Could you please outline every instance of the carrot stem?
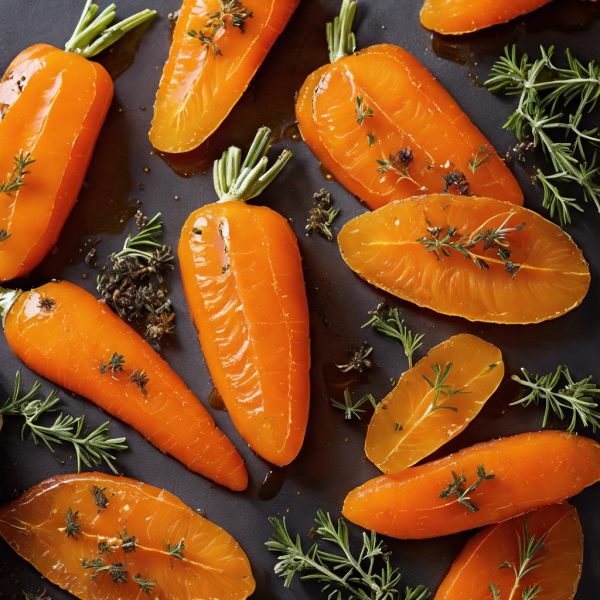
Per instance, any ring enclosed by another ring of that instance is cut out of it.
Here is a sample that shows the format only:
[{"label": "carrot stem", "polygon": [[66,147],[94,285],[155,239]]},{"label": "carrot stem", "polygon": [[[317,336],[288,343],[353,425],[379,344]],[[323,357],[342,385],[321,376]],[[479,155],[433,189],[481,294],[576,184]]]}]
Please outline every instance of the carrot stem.
[{"label": "carrot stem", "polygon": [[352,24],[356,11],[357,1],[343,0],[340,15],[335,17],[333,23],[326,23],[326,33],[330,59],[331,63],[342,57],[352,54],[355,51],[356,45],[355,35],[352,31]]},{"label": "carrot stem", "polygon": [[6,318],[12,307],[18,299],[22,292],[22,290],[17,289],[13,290],[0,287],[0,319],[3,328],[5,324]]}]

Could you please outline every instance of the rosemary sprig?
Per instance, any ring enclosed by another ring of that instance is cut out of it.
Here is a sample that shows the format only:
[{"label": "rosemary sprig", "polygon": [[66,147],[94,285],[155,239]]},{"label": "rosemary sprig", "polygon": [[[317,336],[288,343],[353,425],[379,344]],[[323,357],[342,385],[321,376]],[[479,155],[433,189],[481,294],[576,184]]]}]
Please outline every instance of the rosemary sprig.
[{"label": "rosemary sprig", "polygon": [[81,526],[78,522],[79,515],[79,511],[73,512],[70,506],[65,516],[66,522],[65,533],[67,537],[71,537],[78,541],[78,535],[80,535]]},{"label": "rosemary sprig", "polygon": [[364,396],[355,402],[353,402],[351,395],[347,387],[344,391],[344,402],[343,404],[330,398],[330,403],[336,408],[343,410],[345,413],[344,419],[350,420],[355,416],[359,421],[361,418],[360,414],[365,412],[366,410],[359,408],[368,401],[374,408],[378,405],[375,399],[370,393]]},{"label": "rosemary sprig", "polygon": [[476,490],[482,482],[495,478],[494,473],[486,474],[484,466],[479,464],[476,471],[478,479],[466,489],[464,487],[467,481],[463,471],[459,476],[453,469],[451,472],[453,480],[439,495],[440,499],[448,498],[455,494],[460,504],[468,508],[469,513],[476,512],[479,510],[479,505],[470,498],[469,494]]},{"label": "rosemary sprig", "polygon": [[114,584],[127,583],[128,579],[128,571],[124,569],[126,566],[124,563],[116,562],[109,564],[105,564],[100,556],[92,560],[85,558],[82,561],[82,567],[85,569],[94,569],[94,572],[90,576],[90,580],[94,581],[99,574],[103,572],[107,572],[112,577]]},{"label": "rosemary sprig", "polygon": [[372,318],[360,328],[364,329],[369,326],[373,327],[377,331],[383,334],[402,345],[408,360],[409,368],[413,368],[413,354],[422,344],[423,334],[414,335],[404,324],[404,320],[400,318],[399,310],[395,308],[390,310],[385,303],[381,303],[375,312],[371,312]]},{"label": "rosemary sprig", "polygon": [[[289,588],[295,573],[302,579],[313,579],[323,584],[323,590],[330,600],[342,600],[342,593],[347,594],[348,600],[400,600],[402,592],[399,588],[401,576],[397,568],[392,568],[390,561],[390,553],[381,541],[378,541],[375,532],[363,533],[361,550],[357,558],[351,551],[347,524],[340,518],[335,526],[330,516],[319,509],[316,520],[317,526],[316,532],[323,540],[337,546],[343,554],[336,554],[322,550],[316,542],[306,553],[303,549],[300,535],[292,538],[287,529],[285,517],[281,523],[278,518],[270,517],[269,521],[274,529],[273,537],[265,544],[269,550],[278,554],[278,562],[274,568],[276,574],[285,578],[284,586]],[[423,600],[429,592],[423,585],[414,589],[406,588],[403,600]],[[378,559],[384,562],[380,571],[377,567]]]},{"label": "rosemary sprig", "polygon": [[446,395],[449,398],[458,394],[472,393],[468,391],[455,390],[448,385],[444,383],[452,368],[452,362],[445,364],[443,370],[438,363],[430,364],[435,376],[434,382],[424,375],[423,378],[429,384],[434,391],[434,399],[429,411],[432,412],[438,409],[447,409],[458,413],[458,408],[450,406],[444,404],[438,405],[439,398],[442,393]]},{"label": "rosemary sprig", "polygon": [[309,216],[305,230],[309,233],[318,232],[332,242],[334,236],[331,227],[333,221],[337,216],[340,210],[332,208],[331,193],[322,188],[319,192],[313,195],[313,199],[317,201],[317,205],[309,210]]},{"label": "rosemary sprig", "polygon": [[70,443],[76,452],[78,472],[81,472],[81,462],[91,468],[93,463],[97,465],[104,461],[114,473],[118,473],[111,461],[115,460],[113,452],[127,449],[124,438],[108,439],[108,421],[85,437],[81,435],[84,424],[84,416],[76,418],[60,413],[52,426],[42,426],[37,421],[44,413],[57,412],[55,407],[59,400],[57,393],[54,389],[45,400],[35,399],[42,387],[36,380],[30,392],[21,397],[20,393],[21,377],[17,371],[13,394],[0,408],[0,417],[9,416],[22,416],[25,420],[20,434],[23,440],[30,434],[36,446],[41,440],[54,453],[53,444]]},{"label": "rosemary sprig", "polygon": [[585,202],[594,202],[600,212],[600,184],[598,178],[600,166],[596,166],[596,148],[600,140],[597,128],[585,130],[581,124],[585,114],[595,109],[600,93],[600,66],[593,60],[585,65],[573,57],[570,51],[566,50],[567,68],[560,68],[552,62],[554,46],[547,50],[541,47],[541,58],[530,62],[527,54],[517,57],[516,46],[505,48],[505,54],[495,63],[490,77],[485,83],[490,91],[519,96],[518,107],[503,127],[508,130],[513,130],[521,143],[529,137],[533,137],[533,146],[541,148],[552,169],[551,173],[536,169],[537,178],[543,186],[544,196],[543,204],[550,212],[551,217],[558,216],[562,226],[571,222],[571,210],[583,211],[577,199],[568,195],[569,190],[579,188]]},{"label": "rosemary sprig", "polygon": [[142,577],[140,573],[138,573],[133,577],[133,581],[138,584],[142,592],[150,597],[152,590],[156,585],[157,581],[149,581],[147,577]]},{"label": "rosemary sprig", "polygon": [[[600,412],[596,410],[598,403],[594,401],[599,397],[600,391],[592,381],[592,376],[588,377],[578,382],[575,382],[566,366],[559,366],[555,372],[541,377],[530,373],[524,367],[521,370],[525,379],[521,379],[515,374],[511,378],[531,390],[527,395],[510,404],[527,406],[532,403],[536,405],[543,401],[545,405],[543,427],[546,426],[551,412],[557,415],[561,420],[565,418],[565,411],[571,411],[571,421],[567,431],[574,433],[578,417],[584,427],[591,426],[594,433],[599,426]],[[563,375],[566,380],[566,386],[557,389]]]},{"label": "rosemary sprig", "polygon": [[372,361],[367,357],[372,353],[373,348],[364,343],[358,351],[353,351],[351,357],[350,361],[346,364],[335,366],[341,371],[345,373],[355,370],[361,373],[366,369],[372,368]]},{"label": "rosemary sprig", "polygon": [[356,45],[355,35],[352,31],[352,25],[357,6],[357,1],[343,0],[341,8],[340,15],[335,17],[333,22],[326,23],[326,35],[330,60],[331,63],[344,56],[350,55],[355,51]]},{"label": "rosemary sprig", "polygon": [[489,162],[494,154],[493,150],[489,149],[487,144],[478,148],[478,149],[475,155],[472,159],[469,159],[469,165],[473,174],[475,174],[477,169],[481,166]]},{"label": "rosemary sprig", "polygon": [[364,103],[363,97],[358,95],[356,98],[356,102],[357,106],[355,110],[357,118],[356,120],[359,125],[363,125],[365,118],[374,116],[374,112],[372,108],[366,106]]},{"label": "rosemary sprig", "polygon": [[[25,157],[22,150],[20,150],[19,156],[14,156],[14,168],[8,180],[0,182],[0,193],[5,193],[9,195],[27,184],[24,180],[25,175],[32,173],[26,168],[36,161],[31,158],[29,151]],[[2,241],[10,236],[5,230],[2,230],[4,234]]]},{"label": "rosemary sprig", "polygon": [[163,540],[163,543],[167,549],[171,557],[171,569],[173,569],[174,562],[174,558],[182,560],[184,559],[183,550],[185,549],[184,540],[183,538],[178,544],[172,544],[168,543]]}]

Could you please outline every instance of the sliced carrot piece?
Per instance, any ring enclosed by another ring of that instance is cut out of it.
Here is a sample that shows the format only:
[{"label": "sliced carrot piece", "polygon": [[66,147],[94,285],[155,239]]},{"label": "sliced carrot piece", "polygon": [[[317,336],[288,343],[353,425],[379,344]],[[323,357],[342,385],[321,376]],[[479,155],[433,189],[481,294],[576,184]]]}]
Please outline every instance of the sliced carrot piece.
[{"label": "sliced carrot piece", "polygon": [[253,16],[244,21],[243,32],[233,24],[231,15],[224,18],[225,26],[220,28],[213,37],[220,54],[215,54],[214,48],[189,35],[191,31],[212,33],[212,28],[206,26],[211,14],[219,13],[222,9],[221,0],[184,0],[177,22],[168,61],[165,66],[156,99],[154,117],[149,135],[154,147],[164,152],[176,153],[187,152],[197,147],[215,131],[240,98],[275,41],[286,25],[300,0],[270,0],[258,2],[251,0],[246,6]]},{"label": "sliced carrot piece", "polygon": [[[590,282],[589,268],[580,251],[570,237],[556,225],[527,209],[489,198],[472,198],[434,194],[392,203],[374,212],[364,214],[348,222],[339,233],[338,240],[344,260],[363,279],[399,297],[444,314],[455,315],[474,321],[520,324],[534,323],[558,317],[577,307],[586,295]],[[442,240],[450,228],[456,228],[456,233],[447,241],[454,244],[465,243],[478,233],[503,226],[513,229],[525,223],[524,228],[506,233],[507,248],[511,253],[507,263],[499,256],[497,247],[484,251],[484,239],[470,249],[472,259],[466,259],[459,250],[446,247],[448,257],[440,246],[435,252],[427,250],[427,245],[417,240],[425,238],[431,243]],[[479,268],[474,260],[486,262]]]},{"label": "sliced carrot piece", "polygon": [[446,35],[457,35],[475,31],[506,22],[520,16],[531,12],[547,4],[551,0],[484,0],[476,4],[468,0],[425,0],[420,16],[421,24],[426,28]]},{"label": "sliced carrot piece", "polygon": [[[491,598],[490,584],[495,587],[500,598],[522,598],[522,590],[539,586],[542,590],[535,596],[536,600],[572,600],[576,593],[582,569],[583,551],[583,535],[576,508],[565,502],[548,506],[523,516],[490,526],[477,534],[467,543],[453,563],[450,571],[439,588],[434,600],[471,600],[475,598]],[[520,564],[519,549],[533,536],[537,542],[543,539],[543,545],[534,558],[540,564],[517,581],[513,565],[518,569]],[[509,566],[499,569],[500,565]]]},{"label": "sliced carrot piece", "polygon": [[[421,193],[443,192],[447,185],[443,178],[454,172],[461,172],[468,181],[468,192],[478,196],[488,196],[523,205],[523,195],[515,179],[488,141],[440,84],[410,53],[396,46],[381,44],[341,58],[310,75],[301,89],[296,106],[297,119],[304,140],[319,159],[346,188],[375,209],[391,201]],[[408,149],[413,153],[404,174],[396,168],[387,168],[378,161],[390,161],[389,156]],[[357,101],[359,97],[364,111],[373,111],[360,122]],[[469,161],[474,160],[480,150],[481,165],[472,173]],[[450,185],[448,191],[456,194],[456,186]]]},{"label": "sliced carrot piece", "polygon": [[[191,469],[233,490],[246,490],[248,478],[242,459],[226,436],[216,428],[213,419],[180,378],[132,328],[90,294],[72,283],[64,282],[50,283],[20,295],[6,316],[5,327],[6,338],[13,351],[28,366],[42,376],[90,400],[109,413],[131,425],[162,451],[173,456]],[[114,369],[112,358],[117,355],[125,362]],[[9,293],[4,290],[2,296],[9,298]],[[1,301],[0,309],[6,308]]]},{"label": "sliced carrot piece", "polygon": [[[436,461],[407,469],[397,474],[386,474],[369,481],[349,493],[344,504],[343,513],[346,518],[365,528],[400,539],[416,539],[442,536],[499,522],[566,499],[579,493],[586,487],[600,481],[600,445],[591,439],[559,431],[533,432],[478,444]],[[474,510],[460,503],[456,493],[448,493],[454,475],[466,478],[462,500],[473,505]],[[484,480],[474,491],[466,492],[477,480],[480,466],[495,478]]]},{"label": "sliced carrot piece", "polygon": [[504,372],[504,363],[499,349],[475,336],[463,334],[453,337],[435,347],[411,369],[403,374],[396,386],[377,407],[369,425],[365,448],[367,457],[386,473],[396,473],[409,467],[432,453],[463,430],[478,413],[501,382]]},{"label": "sliced carrot piece", "polygon": [[[0,508],[0,534],[13,549],[52,582],[83,600],[103,598],[139,599],[148,596],[169,600],[184,598],[217,598],[221,600],[244,600],[254,591],[255,584],[247,557],[236,541],[222,529],[198,514],[169,492],[128,478],[95,473],[85,473],[50,478],[31,488],[13,502]],[[177,547],[181,542],[180,557],[170,554],[167,544]],[[84,564],[97,560],[96,567],[84,568]],[[70,520],[72,524],[68,535],[66,528]],[[109,549],[101,552],[100,543]],[[97,571],[102,566],[110,568]]]}]

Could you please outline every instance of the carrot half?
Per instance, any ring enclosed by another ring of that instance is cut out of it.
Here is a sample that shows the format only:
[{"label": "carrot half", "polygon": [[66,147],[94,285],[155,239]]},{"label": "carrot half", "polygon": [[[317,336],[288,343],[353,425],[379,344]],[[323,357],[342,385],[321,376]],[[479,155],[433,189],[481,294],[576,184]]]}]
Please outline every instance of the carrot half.
[{"label": "carrot half", "polygon": [[[176,153],[187,152],[197,147],[215,131],[241,97],[278,36],[282,32],[300,0],[250,0],[247,6],[236,0],[229,13],[224,0],[184,0],[177,22],[167,64],[164,69],[154,109],[154,117],[149,135],[152,145],[163,152]],[[248,15],[239,27],[235,25],[235,15]]]},{"label": "carrot half", "polygon": [[[524,597],[523,591],[529,588],[542,588],[535,596],[535,600],[572,600],[576,593],[582,569],[583,551],[583,534],[576,508],[565,502],[548,506],[519,517],[486,528],[477,534],[467,543],[453,563],[450,571],[439,588],[434,600],[471,600],[476,598],[491,599],[492,587],[500,599],[510,600]],[[533,537],[534,543],[543,542],[530,565],[538,565],[521,577],[516,576],[514,567],[519,570],[520,561],[519,550],[525,548]]]},{"label": "carrot half", "polygon": [[401,298],[444,314],[460,316],[469,320],[509,324],[535,323],[556,318],[579,306],[590,288],[590,270],[581,252],[565,231],[534,212],[494,199],[433,194],[395,202],[350,220],[339,233],[338,241],[343,258],[353,271],[369,282]]},{"label": "carrot half", "polygon": [[48,283],[28,292],[2,290],[0,297],[0,314],[3,314],[6,338],[13,351],[26,365],[42,376],[90,400],[109,413],[131,425],[163,452],[170,454],[189,468],[233,490],[243,490],[247,488],[248,477],[243,461],[227,437],[215,427],[213,419],[180,378],[132,328],[90,294],[70,282]]},{"label": "carrot half", "polygon": [[[0,534],[18,554],[33,565],[47,579],[83,600],[104,598],[139,599],[149,596],[169,600],[184,598],[217,598],[221,600],[245,600],[254,590],[255,584],[247,557],[236,541],[222,529],[198,514],[169,492],[128,478],[95,473],[84,473],[50,478],[29,489],[13,502],[0,508]],[[178,555],[171,552],[168,546],[176,548]]]},{"label": "carrot half", "polygon": [[453,337],[435,347],[411,369],[403,374],[395,387],[377,406],[369,424],[365,446],[367,457],[385,473],[397,473],[411,466],[432,453],[467,427],[499,385],[504,375],[504,363],[499,349],[479,338],[468,334],[462,334]]},{"label": "carrot half", "polygon": [[270,170],[266,172],[269,128],[261,128],[242,166],[240,150],[232,146],[215,165],[215,181],[220,201],[200,208],[190,215],[182,230],[178,251],[184,289],[209,370],[236,427],[255,452],[273,464],[284,465],[290,463],[301,449],[307,424],[310,393],[310,346],[308,309],[300,254],[297,241],[287,221],[269,208],[249,205],[244,200],[256,196],[275,176],[292,154],[286,150]]},{"label": "carrot half", "polygon": [[[365,528],[400,539],[417,539],[441,536],[500,522],[538,508],[567,499],[600,480],[600,445],[591,439],[558,431],[534,432],[478,444],[436,461],[407,469],[400,473],[383,475],[368,482],[350,492],[344,502],[343,515],[351,521]],[[459,503],[458,493],[449,493],[457,475],[466,479],[461,486],[465,493],[463,500],[472,507]],[[485,469],[485,476],[494,478],[482,480],[476,489],[468,490],[480,477],[480,468]]]},{"label": "carrot half", "polygon": [[[354,36],[344,43],[344,34],[340,32],[338,52],[330,35],[330,55],[332,62],[309,75],[299,94],[296,106],[296,116],[304,140],[318,158],[343,186],[374,209],[395,200],[423,193],[449,192],[455,194],[459,187],[451,182],[462,174],[462,185],[468,185],[468,192],[477,196],[487,196],[522,205],[523,195],[514,177],[488,141],[429,71],[404,49],[388,44],[375,45],[354,54]],[[357,3],[343,0],[341,17],[333,24],[332,31],[350,30]]]}]

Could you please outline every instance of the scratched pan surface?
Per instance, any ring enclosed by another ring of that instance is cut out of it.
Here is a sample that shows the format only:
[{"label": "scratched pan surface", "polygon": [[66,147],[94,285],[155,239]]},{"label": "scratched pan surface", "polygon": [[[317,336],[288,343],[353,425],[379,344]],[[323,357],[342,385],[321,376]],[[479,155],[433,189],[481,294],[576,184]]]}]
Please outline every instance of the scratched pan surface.
[{"label": "scratched pan surface", "polygon": [[[291,531],[300,532],[307,547],[313,540],[307,537],[318,508],[338,516],[347,491],[379,473],[363,454],[366,422],[345,422],[326,397],[340,395],[344,382],[332,364],[341,362],[366,339],[373,347],[374,366],[369,374],[349,383],[353,394],[371,392],[380,400],[407,366],[401,347],[360,327],[384,295],[355,276],[343,263],[336,244],[303,234],[313,192],[326,186],[340,211],[335,228],[367,209],[335,182],[326,181],[308,147],[293,139],[293,98],[307,74],[327,61],[324,28],[339,8],[338,0],[304,0],[242,99],[207,147],[175,161],[153,153],[147,136],[154,98],[171,39],[168,13],[179,8],[179,0],[122,0],[117,10],[120,18],[146,7],[159,9],[159,16],[141,35],[131,34],[99,59],[115,78],[115,98],[95,151],[84,189],[55,249],[29,277],[18,283],[27,289],[55,278],[75,282],[94,294],[97,271],[83,264],[88,240],[102,239],[97,246],[100,266],[133,227],[131,218],[139,203],[150,216],[161,210],[165,224],[164,242],[176,246],[181,226],[193,209],[216,200],[210,175],[203,175],[210,163],[230,142],[247,146],[259,125],[271,125],[277,137],[274,153],[286,147],[294,151],[293,161],[258,201],[284,214],[297,234],[303,258],[311,312],[312,356],[312,391],[310,420],[304,448],[295,462],[277,474],[284,484],[273,500],[259,500],[260,485],[272,467],[254,455],[233,428],[228,414],[210,409],[216,421],[241,451],[250,473],[250,485],[245,493],[232,493],[191,472],[147,443],[136,431],[111,418],[111,434],[126,436],[130,449],[118,455],[117,466],[125,475],[168,490],[235,536],[249,556],[257,583],[256,599],[306,600],[322,597],[316,586],[295,580],[289,591],[273,573],[275,557],[263,547],[271,532],[266,517],[286,515]],[[476,83],[483,80],[506,42],[515,44],[534,55],[540,43],[570,49],[587,61],[600,36],[600,11],[593,4],[570,0],[558,0],[520,20],[463,38],[434,37],[419,25],[419,1],[361,0],[355,29],[359,48],[386,41],[405,47],[427,66],[502,154],[514,143],[513,134],[501,130],[514,102],[493,96]],[[599,217],[591,206],[568,229],[590,263],[593,284],[581,307],[556,321],[525,327],[475,324],[437,314],[388,297],[414,330],[426,334],[422,352],[455,334],[468,331],[501,347],[509,375],[523,366],[542,374],[566,362],[577,377],[600,376],[597,355],[600,327],[597,312],[600,278]],[[0,0],[0,72],[4,71],[16,53],[39,41],[62,47],[76,23],[83,0]],[[52,453],[20,438],[20,420],[8,417],[0,436],[0,502],[7,502],[16,488],[25,489],[48,477],[77,470],[69,448]],[[212,385],[187,308],[177,266],[167,283],[177,315],[177,336],[162,347],[162,355],[206,406]],[[441,539],[421,541],[386,540],[406,585],[426,584],[434,592],[471,531]],[[540,428],[543,410],[507,407],[519,390],[504,384],[478,417],[462,434],[435,454],[441,456],[471,444]],[[584,569],[577,600],[597,599],[600,580],[600,486],[596,485],[572,500],[579,511],[585,534]],[[54,600],[71,596],[41,578],[35,570],[0,541],[0,588],[3,600],[20,591],[46,588]],[[17,370],[21,368],[25,385],[31,386],[37,377],[16,359],[0,335],[0,387],[5,397],[11,387]],[[73,415],[84,415],[89,426],[97,426],[108,417],[91,403],[61,390],[62,410]],[[533,186],[524,166],[513,160],[512,167],[525,192],[527,207],[541,210],[541,189]],[[358,542],[360,529],[351,526],[353,540]],[[43,393],[54,387],[43,380]]]}]

